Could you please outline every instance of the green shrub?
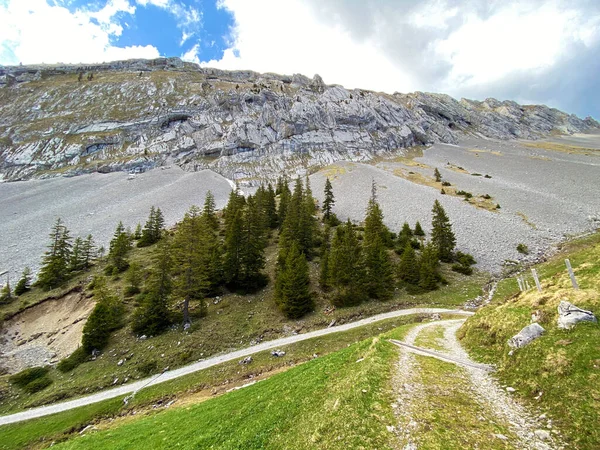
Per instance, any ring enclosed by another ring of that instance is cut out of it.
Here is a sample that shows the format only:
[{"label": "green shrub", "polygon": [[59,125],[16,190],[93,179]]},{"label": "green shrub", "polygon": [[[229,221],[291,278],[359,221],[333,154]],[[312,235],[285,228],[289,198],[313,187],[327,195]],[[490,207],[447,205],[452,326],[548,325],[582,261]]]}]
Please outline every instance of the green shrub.
[{"label": "green shrub", "polygon": [[54,382],[48,376],[44,376],[36,379],[22,388],[27,393],[32,394],[40,391],[44,389]]},{"label": "green shrub", "polygon": [[157,361],[153,360],[145,363],[141,365],[136,368],[139,373],[143,376],[148,376],[158,371],[158,365]]},{"label": "green shrub", "polygon": [[445,187],[450,186],[451,186],[451,183],[447,181],[443,181],[442,184],[442,186],[447,186]]},{"label": "green shrub", "polygon": [[453,264],[451,268],[453,271],[466,275],[470,275],[474,272],[473,271],[472,267],[463,265],[461,264]]},{"label": "green shrub", "polygon": [[472,198],[472,193],[462,190],[460,190],[455,193],[460,196],[464,196],[467,199]]},{"label": "green shrub", "polygon": [[82,346],[76,350],[69,356],[60,361],[57,367],[58,370],[64,373],[70,372],[83,363],[88,360],[88,356]]},{"label": "green shrub", "polygon": [[528,246],[522,243],[519,243],[516,248],[519,253],[527,255],[529,252]]},{"label": "green shrub", "polygon": [[19,387],[23,388],[37,379],[44,377],[48,374],[49,368],[40,366],[26,369],[20,372],[9,377],[9,382]]},{"label": "green shrub", "polygon": [[489,194],[485,194],[480,196],[483,198],[486,199],[490,199],[492,198]]}]

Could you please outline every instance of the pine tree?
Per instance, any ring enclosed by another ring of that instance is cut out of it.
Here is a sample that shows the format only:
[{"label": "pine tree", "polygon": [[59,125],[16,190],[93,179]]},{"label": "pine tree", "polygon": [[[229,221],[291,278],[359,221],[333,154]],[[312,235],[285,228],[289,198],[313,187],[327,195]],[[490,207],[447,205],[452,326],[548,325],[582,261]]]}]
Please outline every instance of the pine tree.
[{"label": "pine tree", "polygon": [[69,265],[69,271],[76,272],[85,269],[85,256],[83,251],[84,243],[83,239],[77,237],[73,244]]},{"label": "pine tree", "polygon": [[267,192],[265,206],[265,211],[268,218],[269,227],[272,229],[277,228],[278,220],[276,202],[276,197],[275,192],[270,182],[267,187]]},{"label": "pine tree", "polygon": [[161,209],[151,206],[150,213],[137,244],[138,247],[142,247],[151,245],[157,242],[161,239],[164,228],[164,218]]},{"label": "pine tree", "polygon": [[343,225],[337,227],[332,241],[329,259],[330,275],[331,285],[334,290],[333,297],[333,301],[336,306],[346,306],[358,304],[367,298],[364,286],[365,269],[362,249],[352,224],[349,220]]},{"label": "pine tree", "polygon": [[323,223],[330,223],[333,215],[332,209],[335,203],[335,200],[330,180],[327,177],[325,184],[324,192],[323,211]]},{"label": "pine tree", "polygon": [[83,268],[88,269],[92,264],[96,256],[96,246],[94,242],[93,238],[90,233],[83,242],[82,245],[82,252]]},{"label": "pine tree", "polygon": [[420,238],[425,236],[425,233],[419,221],[417,221],[415,225],[414,231],[414,235]]},{"label": "pine tree", "polygon": [[12,302],[13,298],[9,280],[8,278],[6,283],[0,291],[0,305],[7,304],[11,302]]},{"label": "pine tree", "polygon": [[279,204],[277,213],[279,226],[282,230],[284,224],[290,200],[292,195],[289,186],[287,178],[280,177],[278,181],[278,186]]},{"label": "pine tree", "polygon": [[234,212],[230,211],[228,214],[228,219],[226,223],[224,249],[224,256],[223,267],[224,281],[228,284],[235,284],[241,279],[241,255],[242,249],[243,211],[240,209]]},{"label": "pine tree", "polygon": [[14,291],[15,295],[19,296],[26,292],[30,290],[32,275],[31,269],[26,266],[22,273],[22,275],[15,287]]},{"label": "pine tree", "polygon": [[139,222],[136,226],[134,233],[134,239],[136,240],[140,240],[142,236],[142,228],[140,223]]},{"label": "pine tree", "polygon": [[51,242],[44,256],[41,268],[36,285],[45,290],[56,288],[65,281],[66,281],[69,275],[69,264],[71,256],[71,238],[68,230],[60,218],[56,222],[50,235]]},{"label": "pine tree", "polygon": [[185,215],[183,221],[179,224],[173,243],[174,251],[174,257],[178,274],[175,285],[175,295],[183,300],[182,306],[183,316],[183,326],[186,330],[191,324],[191,319],[189,313],[189,306],[191,301],[199,301],[199,312],[201,316],[205,315],[206,309],[204,298],[210,287],[210,281],[204,265],[211,258],[208,249],[202,246],[201,235],[213,230],[206,230],[208,223],[201,220],[200,209],[193,205]]},{"label": "pine tree", "polygon": [[153,243],[158,242],[162,238],[162,234],[164,230],[165,224],[164,217],[162,212],[160,208],[157,208],[155,214],[154,220],[152,226],[152,237]]},{"label": "pine tree", "polygon": [[454,257],[454,251],[456,240],[449,219],[440,203],[437,199],[434,203],[432,211],[433,215],[432,222],[432,231],[431,240],[437,251],[439,259],[444,262],[452,262]]},{"label": "pine tree", "polygon": [[294,241],[287,255],[284,266],[277,274],[278,293],[279,297],[276,300],[284,313],[288,318],[297,319],[309,312],[314,308],[314,302],[309,289],[310,282],[309,278],[308,265],[304,256],[299,250],[297,243]]},{"label": "pine tree", "polygon": [[389,236],[389,232],[387,228],[383,223],[383,214],[376,199],[375,188],[368,205],[365,221],[365,225],[363,245],[365,260],[366,275],[365,279],[366,289],[369,296],[378,299],[386,299],[391,297],[394,288],[393,269],[392,262],[386,250],[383,239]]},{"label": "pine tree", "polygon": [[396,245],[397,253],[402,254],[408,243],[414,248],[419,248],[419,243],[414,238],[414,234],[407,222],[404,222],[403,226],[401,230],[398,234],[397,243]]},{"label": "pine tree", "polygon": [[441,182],[442,178],[440,173],[438,169],[436,168],[435,167],[434,173],[435,181],[437,182]]},{"label": "pine tree", "polygon": [[326,291],[330,289],[330,271],[329,266],[330,244],[330,230],[327,225],[323,235],[324,237],[321,248],[320,267],[319,284],[321,288]]},{"label": "pine tree", "polygon": [[128,268],[129,264],[127,256],[131,248],[131,242],[126,232],[122,222],[119,222],[112,239],[110,243],[108,256],[109,264],[107,268],[107,273],[117,274],[123,272]]},{"label": "pine tree", "polygon": [[261,272],[265,265],[266,232],[265,225],[261,211],[256,203],[255,199],[251,196],[248,200],[242,216],[242,227],[240,256],[240,277],[236,282],[243,290],[252,291],[262,287],[267,283],[267,277]]},{"label": "pine tree", "polygon": [[419,284],[420,274],[420,269],[415,251],[408,241],[402,254],[398,268],[398,278],[404,283],[409,285],[416,286]]},{"label": "pine tree", "polygon": [[134,314],[132,328],[135,334],[142,335],[155,336],[167,329],[172,323],[169,307],[169,303],[173,287],[171,271],[172,271],[172,261],[170,244],[169,240],[163,240],[159,245],[154,264],[155,269],[152,273],[147,284],[147,290],[140,305]]},{"label": "pine tree", "polygon": [[127,284],[125,288],[125,296],[132,296],[141,292],[140,287],[142,283],[142,272],[141,267],[138,263],[134,262],[130,264],[130,265],[126,273],[125,280]]},{"label": "pine tree", "polygon": [[210,190],[206,194],[202,213],[202,217],[210,229],[217,231],[219,230],[219,221],[216,214],[216,205],[215,201],[214,196]]},{"label": "pine tree", "polygon": [[438,269],[438,256],[436,247],[430,242],[424,248],[421,254],[419,265],[420,269],[419,274],[419,286],[424,290],[428,291],[437,289],[437,283],[440,277]]},{"label": "pine tree", "polygon": [[89,354],[94,350],[101,350],[105,347],[109,340],[111,332],[122,326],[122,320],[124,309],[122,304],[106,285],[104,278],[100,277],[96,277],[93,282],[94,288],[94,297],[96,300],[96,305],[86,322],[83,329],[82,346],[85,352]]}]

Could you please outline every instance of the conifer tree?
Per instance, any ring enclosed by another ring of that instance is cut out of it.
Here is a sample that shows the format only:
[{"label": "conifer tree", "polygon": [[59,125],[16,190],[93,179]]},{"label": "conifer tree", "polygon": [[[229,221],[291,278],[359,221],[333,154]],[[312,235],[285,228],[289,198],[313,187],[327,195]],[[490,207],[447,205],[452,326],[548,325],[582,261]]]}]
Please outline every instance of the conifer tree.
[{"label": "conifer tree", "polygon": [[241,261],[242,243],[243,217],[243,211],[240,209],[234,212],[230,210],[227,215],[228,219],[226,223],[224,249],[224,256],[223,267],[224,279],[227,284],[236,284],[241,278]]},{"label": "conifer tree", "polygon": [[266,194],[265,210],[268,218],[269,227],[272,229],[277,228],[278,221],[277,212],[276,201],[276,197],[275,192],[270,182],[267,187]]},{"label": "conifer tree", "polygon": [[22,273],[22,275],[15,287],[14,291],[15,295],[19,296],[31,289],[31,277],[32,273],[30,267],[25,267]]},{"label": "conifer tree", "polygon": [[452,262],[454,257],[454,251],[456,240],[448,217],[446,214],[444,209],[437,199],[435,200],[432,211],[433,215],[432,222],[432,233],[431,237],[432,243],[436,249],[440,260],[444,262]]},{"label": "conifer tree", "polygon": [[419,248],[419,242],[414,239],[414,234],[408,223],[405,221],[401,230],[398,234],[397,242],[396,247],[397,253],[401,254],[409,243],[414,249]]},{"label": "conifer tree", "polygon": [[265,265],[266,231],[262,213],[254,197],[249,196],[246,207],[243,212],[242,221],[242,228],[240,260],[240,277],[237,284],[245,290],[254,290],[265,285],[267,280],[261,272]]},{"label": "conifer tree", "polygon": [[197,206],[192,206],[185,215],[183,220],[178,226],[173,245],[178,277],[175,284],[175,295],[183,300],[182,306],[183,316],[183,326],[186,330],[191,324],[191,319],[189,313],[189,306],[191,301],[199,301],[200,315],[204,315],[206,311],[206,306],[204,298],[210,287],[210,281],[204,265],[209,261],[210,255],[207,248],[202,246],[201,235],[213,230],[207,230],[208,222],[201,221],[200,210]]},{"label": "conifer tree", "polygon": [[56,288],[68,278],[69,274],[69,264],[71,256],[71,238],[68,230],[60,218],[56,222],[50,235],[51,242],[44,256],[41,269],[36,284],[40,287],[45,290]]},{"label": "conifer tree", "polygon": [[229,197],[228,202],[226,206],[223,211],[223,217],[226,229],[228,228],[229,224],[233,221],[235,216],[238,211],[241,211],[245,204],[245,200],[244,196],[240,193],[239,188],[236,183],[235,189],[231,191]]},{"label": "conifer tree", "polygon": [[420,269],[415,251],[410,242],[406,242],[404,250],[402,254],[398,268],[398,278],[405,284],[413,286],[418,286],[420,277]]},{"label": "conifer tree", "polygon": [[331,224],[330,222],[334,214],[332,211],[333,205],[335,204],[335,200],[330,180],[327,178],[325,183],[324,194],[323,209],[322,207],[323,213],[323,222]]},{"label": "conifer tree", "polygon": [[324,237],[321,248],[320,267],[319,284],[321,288],[326,291],[330,289],[330,271],[329,266],[330,244],[330,230],[327,224],[323,234]]},{"label": "conifer tree", "polygon": [[125,290],[125,296],[132,296],[136,294],[140,293],[140,287],[142,283],[142,272],[141,267],[138,263],[134,262],[130,264],[130,265],[126,273],[125,279],[127,283]]},{"label": "conifer tree", "polygon": [[96,256],[96,246],[94,242],[93,238],[90,233],[83,242],[82,245],[82,259],[83,269],[87,269],[91,267],[92,263]]},{"label": "conifer tree", "polygon": [[435,167],[434,173],[435,181],[437,182],[441,182],[442,177],[438,169],[436,168]]},{"label": "conifer tree", "polygon": [[85,267],[84,243],[83,239],[77,237],[73,244],[69,265],[69,270],[72,272],[76,272],[84,269]]},{"label": "conifer tree", "polygon": [[105,347],[109,340],[111,332],[115,330],[121,326],[124,309],[122,304],[116,296],[109,290],[103,277],[95,277],[93,282],[94,288],[94,297],[96,300],[96,305],[85,324],[83,329],[82,346],[85,352],[89,354],[94,350],[101,350]]},{"label": "conifer tree", "polygon": [[419,274],[419,286],[424,290],[428,291],[437,289],[437,283],[440,278],[438,266],[439,265],[438,260],[437,248],[430,241],[424,248],[421,254],[419,265],[420,269]]},{"label": "conifer tree", "polygon": [[157,242],[161,239],[164,228],[164,218],[161,209],[152,206],[147,220],[141,233],[141,237],[138,241],[138,247],[142,247],[151,245]]},{"label": "conifer tree", "polygon": [[136,240],[140,240],[142,236],[142,228],[140,223],[139,222],[136,226],[134,233],[134,239]]},{"label": "conifer tree", "polygon": [[283,269],[277,272],[278,296],[277,301],[285,315],[289,318],[296,319],[301,317],[312,310],[314,306],[314,302],[309,289],[310,282],[309,278],[308,265],[304,256],[299,250],[297,242],[293,242],[291,247],[287,255]]},{"label": "conifer tree", "polygon": [[13,298],[13,297],[10,285],[10,280],[9,282],[8,278],[6,283],[0,291],[0,305],[5,304],[12,302]]},{"label": "conifer tree", "polygon": [[392,262],[386,250],[383,239],[389,236],[389,232],[387,228],[383,223],[383,214],[376,199],[375,188],[368,205],[365,222],[363,246],[364,252],[366,273],[365,282],[368,295],[373,298],[380,299],[386,299],[392,296],[394,286],[393,269]]},{"label": "conifer tree", "polygon": [[287,178],[280,177],[278,181],[278,186],[279,204],[277,213],[279,226],[281,230],[284,224],[290,200],[292,195],[289,186]]},{"label": "conifer tree", "polygon": [[215,231],[219,231],[219,221],[216,214],[216,205],[215,201],[214,196],[210,190],[206,194],[202,213],[202,217],[206,224],[209,228]]},{"label": "conifer tree", "polygon": [[329,259],[330,275],[330,279],[331,285],[334,290],[333,297],[333,301],[336,306],[344,306],[355,305],[365,300],[367,296],[364,287],[364,277],[365,275],[362,248],[357,237],[352,223],[348,220],[344,225],[337,227],[332,241]]},{"label": "conifer tree", "polygon": [[142,300],[140,307],[135,311],[133,319],[132,329],[136,334],[141,335],[156,336],[168,328],[172,322],[169,307],[169,303],[173,287],[172,278],[172,264],[171,249],[169,240],[165,239],[160,242],[154,262],[155,269],[152,273],[147,283],[147,288]]},{"label": "conifer tree", "polygon": [[420,238],[424,237],[425,235],[425,233],[419,221],[417,221],[415,225],[414,231],[414,235]]},{"label": "conifer tree", "polygon": [[123,272],[128,268],[129,264],[127,256],[131,248],[131,242],[126,232],[122,222],[119,222],[112,239],[110,243],[108,256],[109,264],[106,271],[115,274]]}]

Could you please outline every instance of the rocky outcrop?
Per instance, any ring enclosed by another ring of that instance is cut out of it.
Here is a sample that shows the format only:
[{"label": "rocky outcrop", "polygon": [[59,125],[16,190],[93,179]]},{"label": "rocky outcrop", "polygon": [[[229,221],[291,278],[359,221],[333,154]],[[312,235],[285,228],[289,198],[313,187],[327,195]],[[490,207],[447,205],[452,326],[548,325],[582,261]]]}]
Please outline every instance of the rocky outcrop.
[{"label": "rocky outcrop", "polygon": [[563,300],[562,299],[558,307],[558,312],[559,316],[557,320],[559,328],[570,329],[574,327],[581,322],[591,322],[596,323],[597,319],[591,311],[581,309],[567,301]]},{"label": "rocky outcrop", "polygon": [[519,333],[508,340],[508,346],[515,348],[520,348],[524,347],[530,343],[534,340],[540,337],[545,331],[543,327],[537,323],[532,323],[522,329]]},{"label": "rocky outcrop", "polygon": [[71,176],[94,171],[104,172],[122,170],[140,172],[159,165],[176,164],[187,170],[210,168],[227,177],[251,184],[284,172],[297,172],[330,164],[338,160],[365,161],[379,154],[394,153],[411,146],[435,143],[456,143],[461,135],[467,134],[499,139],[525,138],[534,139],[553,133],[573,133],[599,127],[593,119],[581,119],[544,106],[522,106],[513,102],[456,100],[446,95],[421,93],[391,95],[325,84],[320,76],[261,74],[250,71],[226,71],[202,67],[173,58],[161,58],[154,60],[134,60],[92,65],[67,65],[0,67],[0,180],[14,180],[62,175]]}]

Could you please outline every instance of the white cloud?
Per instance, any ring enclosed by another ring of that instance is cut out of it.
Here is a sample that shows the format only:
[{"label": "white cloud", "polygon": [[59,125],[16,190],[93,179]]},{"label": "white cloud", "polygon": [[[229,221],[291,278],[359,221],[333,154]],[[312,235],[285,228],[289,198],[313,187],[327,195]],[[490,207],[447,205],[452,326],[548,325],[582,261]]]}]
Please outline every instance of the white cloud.
[{"label": "white cloud", "polygon": [[197,63],[195,64],[200,64],[200,61],[198,55],[199,47],[200,47],[199,43],[196,43],[190,50],[181,55],[181,59],[185,61],[192,62]]},{"label": "white cloud", "polygon": [[155,6],[164,8],[168,5],[170,0],[136,0],[136,3],[142,6],[152,5]]},{"label": "white cloud", "polygon": [[[110,43],[110,37],[119,35],[123,29],[112,18],[119,12],[132,13],[135,9],[125,0],[115,0],[110,2],[101,10],[96,12],[80,11],[73,13],[62,7],[48,5],[45,0],[9,0],[5,6],[0,6],[0,64],[16,64],[20,62],[25,64],[62,62],[66,63],[97,62],[135,58],[155,58],[159,56],[158,50],[150,45],[142,46],[116,47]],[[90,19],[95,19],[98,23],[93,23]]]},{"label": "white cloud", "polygon": [[317,73],[321,75],[326,83],[336,83],[351,87],[371,88],[390,91],[400,90],[405,91],[412,89],[414,85],[402,70],[380,50],[376,42],[366,40],[357,44],[343,28],[322,23],[313,15],[311,8],[299,0],[290,0],[285,2],[270,0],[248,2],[243,0],[224,0],[219,4],[233,13],[235,17],[235,24],[231,31],[232,47],[226,50],[222,59],[218,61],[209,61],[203,65],[228,69],[250,69],[261,72],[275,72],[288,74],[301,73],[311,76]]},{"label": "white cloud", "polygon": [[193,33],[188,33],[184,31],[183,30],[182,35],[180,42],[180,47],[184,45],[191,36],[192,38]]}]

